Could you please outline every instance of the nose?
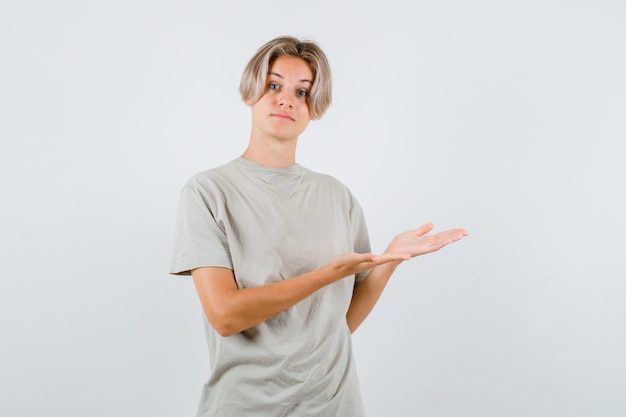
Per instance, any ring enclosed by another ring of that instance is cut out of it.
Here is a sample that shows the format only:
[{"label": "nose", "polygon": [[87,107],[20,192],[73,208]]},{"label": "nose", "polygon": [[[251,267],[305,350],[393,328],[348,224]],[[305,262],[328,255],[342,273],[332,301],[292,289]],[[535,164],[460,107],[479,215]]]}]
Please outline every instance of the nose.
[{"label": "nose", "polygon": [[293,107],[293,103],[292,99],[289,94],[288,94],[284,91],[282,91],[278,98],[278,103],[280,107],[294,108]]}]

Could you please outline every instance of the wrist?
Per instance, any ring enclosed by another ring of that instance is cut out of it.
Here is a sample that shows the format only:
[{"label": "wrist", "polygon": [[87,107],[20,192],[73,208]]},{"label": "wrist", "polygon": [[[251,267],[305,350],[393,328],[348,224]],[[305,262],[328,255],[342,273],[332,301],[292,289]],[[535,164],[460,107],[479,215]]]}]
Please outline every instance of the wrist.
[{"label": "wrist", "polygon": [[402,260],[396,260],[398,261],[393,261],[380,265],[376,267],[379,268],[389,272],[389,274],[393,273],[398,266],[403,262],[405,262]]}]

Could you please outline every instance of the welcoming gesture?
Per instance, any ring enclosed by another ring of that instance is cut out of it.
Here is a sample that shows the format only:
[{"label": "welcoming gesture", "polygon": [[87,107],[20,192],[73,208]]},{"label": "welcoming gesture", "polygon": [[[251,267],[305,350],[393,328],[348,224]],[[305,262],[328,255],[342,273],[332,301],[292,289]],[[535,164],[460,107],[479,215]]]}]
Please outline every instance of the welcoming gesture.
[{"label": "welcoming gesture", "polygon": [[467,232],[460,228],[428,236],[433,227],[431,223],[395,236],[383,254],[372,254],[364,216],[357,200],[341,182],[334,178],[314,172],[296,163],[296,148],[299,137],[311,120],[319,120],[331,103],[331,71],[325,54],[316,44],[289,37],[279,37],[263,45],[252,58],[244,71],[239,88],[242,100],[250,107],[252,119],[248,146],[241,156],[221,166],[196,174],[185,185],[181,193],[174,251],[170,272],[179,275],[191,275],[206,318],[206,334],[212,372],[201,396],[197,417],[248,416],[325,416],[362,417],[364,413],[350,337],[372,310],[396,267],[414,257],[435,251],[466,236]]},{"label": "welcoming gesture", "polygon": [[408,254],[412,257],[418,256],[437,251],[447,245],[457,241],[468,235],[466,230],[459,228],[446,231],[431,235],[427,235],[434,227],[432,223],[427,223],[414,230],[404,232],[396,236],[389,245],[385,253]]},{"label": "welcoming gesture", "polygon": [[[469,233],[463,229],[454,229],[431,235],[427,235],[433,228],[433,223],[428,223],[416,229],[404,232],[394,238],[383,255],[392,254],[405,256],[405,260],[436,251],[451,243],[460,240]],[[369,314],[377,302],[394,270],[401,261],[385,263],[374,268],[363,282],[355,288],[346,318],[350,331],[354,332]]]}]

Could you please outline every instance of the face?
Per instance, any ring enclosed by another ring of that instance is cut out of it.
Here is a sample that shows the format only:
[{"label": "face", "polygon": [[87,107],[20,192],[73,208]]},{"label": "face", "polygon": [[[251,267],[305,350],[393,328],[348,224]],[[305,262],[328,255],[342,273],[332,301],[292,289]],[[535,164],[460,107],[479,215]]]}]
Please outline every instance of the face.
[{"label": "face", "polygon": [[259,137],[272,140],[295,140],[306,128],[311,119],[309,113],[308,98],[313,82],[313,74],[308,64],[300,58],[289,56],[280,56],[270,65],[265,88],[265,92],[257,102],[252,105],[252,132]]}]

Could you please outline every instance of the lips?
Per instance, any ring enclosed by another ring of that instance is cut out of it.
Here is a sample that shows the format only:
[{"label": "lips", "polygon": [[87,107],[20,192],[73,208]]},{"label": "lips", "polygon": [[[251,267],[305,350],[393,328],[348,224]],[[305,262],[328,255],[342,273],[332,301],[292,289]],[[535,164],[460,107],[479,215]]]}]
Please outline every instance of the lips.
[{"label": "lips", "polygon": [[295,121],[295,119],[290,115],[286,113],[274,113],[270,115],[281,120]]}]

